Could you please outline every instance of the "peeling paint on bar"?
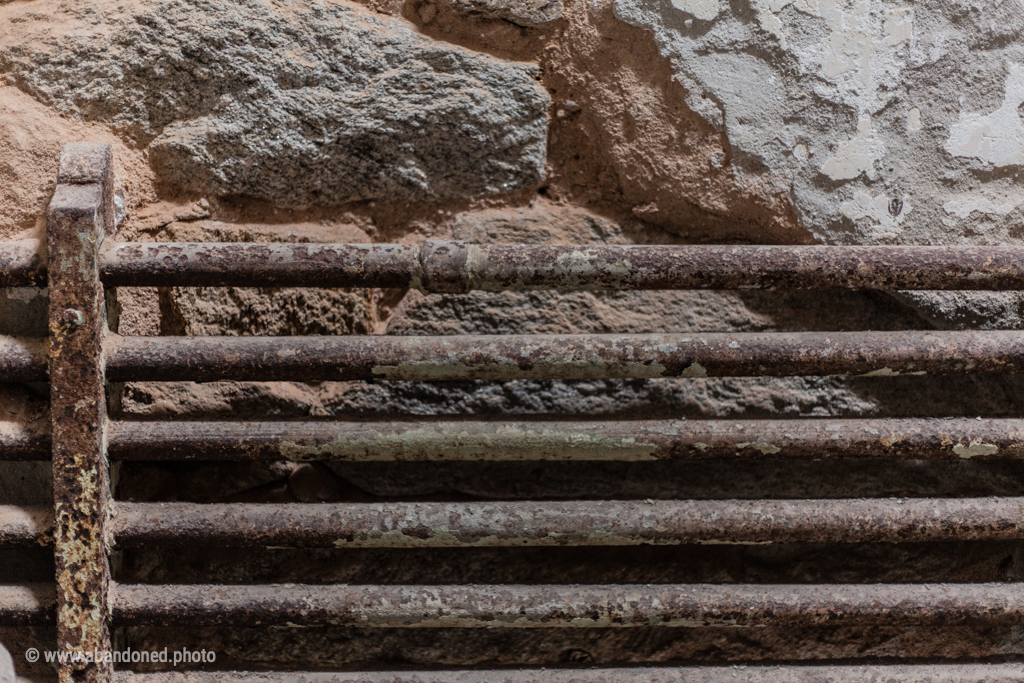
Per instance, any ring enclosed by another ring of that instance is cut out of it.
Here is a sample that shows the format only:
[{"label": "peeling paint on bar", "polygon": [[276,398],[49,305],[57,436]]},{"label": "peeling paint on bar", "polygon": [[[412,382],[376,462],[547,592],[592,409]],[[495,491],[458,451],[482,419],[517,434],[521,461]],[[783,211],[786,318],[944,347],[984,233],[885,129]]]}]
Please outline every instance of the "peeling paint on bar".
[{"label": "peeling paint on bar", "polygon": [[341,460],[360,461],[394,461],[404,454],[426,450],[437,454],[439,460],[466,461],[494,461],[535,460],[538,452],[572,453],[575,459],[618,461],[652,461],[658,459],[654,454],[658,449],[657,445],[638,442],[635,437],[609,438],[600,435],[540,428],[530,429],[521,425],[499,424],[493,433],[460,431],[455,424],[450,431],[441,432],[435,429],[416,429],[400,433],[344,439],[340,437],[321,445],[303,445],[290,441],[280,443],[280,454],[283,459],[297,461]]},{"label": "peeling paint on bar", "polygon": [[953,451],[962,458],[967,459],[979,456],[988,456],[998,454],[999,448],[994,444],[981,443],[977,441],[972,441],[967,447],[958,444],[953,447]]}]

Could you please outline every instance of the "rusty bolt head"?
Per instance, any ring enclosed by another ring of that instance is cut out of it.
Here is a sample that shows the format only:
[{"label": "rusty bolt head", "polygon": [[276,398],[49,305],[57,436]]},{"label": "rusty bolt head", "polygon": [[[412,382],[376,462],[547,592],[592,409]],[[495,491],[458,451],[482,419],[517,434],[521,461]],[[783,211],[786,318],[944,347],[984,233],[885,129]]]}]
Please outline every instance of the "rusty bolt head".
[{"label": "rusty bolt head", "polygon": [[77,309],[70,308],[63,311],[61,315],[61,322],[63,326],[70,328],[76,328],[84,325],[85,321],[83,312]]}]

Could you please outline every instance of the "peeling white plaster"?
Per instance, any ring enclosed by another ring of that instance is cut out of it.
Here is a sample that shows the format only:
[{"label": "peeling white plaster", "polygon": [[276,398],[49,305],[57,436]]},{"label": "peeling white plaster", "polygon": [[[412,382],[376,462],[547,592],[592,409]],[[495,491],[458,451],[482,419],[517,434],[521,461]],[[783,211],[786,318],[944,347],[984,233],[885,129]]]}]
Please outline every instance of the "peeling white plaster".
[{"label": "peeling white plaster", "polygon": [[946,213],[965,220],[973,213],[977,213],[1004,216],[1010,214],[1019,205],[1010,202],[996,203],[986,197],[971,195],[964,195],[955,199],[951,199],[943,204],[943,208]]},{"label": "peeling white plaster", "polygon": [[1005,95],[1002,107],[989,114],[961,111],[958,123],[951,125],[946,151],[954,157],[968,157],[980,159],[998,167],[1024,165],[1024,128],[1018,108],[1024,101],[1024,67],[1015,64],[1009,66],[1005,89]]},{"label": "peeling white plaster", "polygon": [[[893,98],[890,86],[900,83],[900,74],[908,66],[909,54],[902,47],[913,42],[913,11],[908,8],[886,7],[884,2],[864,0],[845,4],[835,0],[753,0],[762,29],[776,36],[783,47],[796,56],[805,72],[819,74],[840,87],[840,99],[854,106],[862,116],[878,112]],[[778,14],[791,4],[797,11],[826,20],[831,33],[827,39],[814,47],[790,45],[785,26]]]},{"label": "peeling white plaster", "polygon": [[691,14],[696,18],[705,21],[711,21],[718,17],[719,11],[719,0],[672,0],[672,5],[678,9]]},{"label": "peeling white plaster", "polygon": [[785,48],[787,44],[782,22],[777,14],[792,4],[797,10],[813,16],[818,16],[818,0],[752,0],[753,5],[758,14],[758,21],[762,28],[777,37]]},{"label": "peeling white plaster", "polygon": [[892,198],[882,194],[873,196],[864,190],[860,190],[855,193],[852,201],[843,202],[841,206],[841,213],[852,220],[869,218],[882,227],[889,228],[896,228],[902,223],[905,217],[912,209],[909,198],[905,196],[899,199],[902,203],[898,214],[894,217],[891,210]]},{"label": "peeling white plaster", "polygon": [[907,118],[907,128],[908,132],[913,132],[920,131],[923,127],[921,119],[921,113],[919,108],[915,107],[909,110]]},{"label": "peeling white plaster", "polygon": [[884,157],[885,149],[884,143],[875,137],[870,117],[861,115],[858,125],[858,133],[853,139],[840,143],[834,156],[830,157],[821,168],[821,172],[834,180],[848,180],[856,178],[865,172],[869,178],[874,179],[874,162]]}]

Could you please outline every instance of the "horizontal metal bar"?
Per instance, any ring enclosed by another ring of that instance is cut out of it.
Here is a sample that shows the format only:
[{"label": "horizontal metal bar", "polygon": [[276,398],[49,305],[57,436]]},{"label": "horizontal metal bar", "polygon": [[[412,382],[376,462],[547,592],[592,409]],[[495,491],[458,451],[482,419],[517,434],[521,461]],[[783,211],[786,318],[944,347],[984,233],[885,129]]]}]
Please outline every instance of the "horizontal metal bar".
[{"label": "horizontal metal bar", "polygon": [[1024,679],[1024,663],[997,663],[993,664],[928,664],[817,666],[716,666],[680,667],[592,668],[431,671],[317,672],[286,672],[188,671],[149,673],[118,672],[115,676],[116,683],[884,683],[1018,683]]},{"label": "horizontal metal bar", "polygon": [[55,586],[48,584],[25,584],[21,585],[0,585],[0,627],[19,627],[52,623],[55,616],[55,603],[56,599]]},{"label": "horizontal metal bar", "polygon": [[565,461],[651,461],[655,460],[756,459],[1017,459],[1024,458],[1024,419],[915,419],[690,420],[570,421],[479,421],[475,420],[239,422],[155,421],[112,421],[108,427],[108,455],[113,460],[174,460],[181,459],[331,461],[515,461],[538,460]]},{"label": "horizontal metal bar", "polygon": [[935,622],[950,623],[976,619],[1018,622],[1024,617],[1024,592],[1014,583],[981,584],[761,585],[441,585],[430,586],[262,585],[111,585],[114,624],[121,626],[165,625],[300,626],[550,628],[665,626],[670,627],[721,627],[855,625],[904,625]]},{"label": "horizontal metal bar", "polygon": [[46,340],[40,339],[30,339],[0,335],[0,382],[43,382],[48,380],[48,364],[46,352]]},{"label": "horizontal metal bar", "polygon": [[53,513],[51,508],[5,505],[0,505],[0,547],[10,544],[26,544],[53,545]]},{"label": "horizontal metal bar", "polygon": [[36,461],[51,460],[50,440],[48,419],[40,419],[28,423],[0,420],[0,462],[7,461]]},{"label": "horizontal metal bar", "polygon": [[414,280],[419,268],[420,245],[385,244],[205,243],[116,243],[102,253],[101,278],[107,286],[229,286],[272,287],[294,286],[406,288],[417,284]]},{"label": "horizontal metal bar", "polygon": [[619,501],[424,503],[262,504],[118,503],[111,521],[114,541],[118,547],[171,546],[265,547],[487,547],[718,544],[914,542],[1024,540],[1024,498],[972,498],[966,499],[721,500]]},{"label": "horizontal metal bar", "polygon": [[42,246],[40,240],[20,240],[18,241],[0,241],[0,287],[46,286],[46,268],[42,253]]},{"label": "horizontal metal bar", "polygon": [[896,247],[890,246],[603,246],[473,245],[460,242],[427,241],[422,245],[368,244],[117,243],[103,253],[102,276],[106,284],[114,286],[251,286],[414,287],[429,292],[463,292],[473,290],[541,290],[794,289],[969,290],[1024,290],[1024,248],[1011,246]]},{"label": "horizontal metal bar", "polygon": [[314,337],[113,337],[108,340],[107,379],[114,381],[186,381],[244,380],[265,381],[586,379],[619,378],[864,375],[927,374],[933,375],[1010,374],[1024,371],[1024,334],[1017,331],[957,331],[953,332],[839,332],[605,335],[557,335],[414,337],[357,336]]}]

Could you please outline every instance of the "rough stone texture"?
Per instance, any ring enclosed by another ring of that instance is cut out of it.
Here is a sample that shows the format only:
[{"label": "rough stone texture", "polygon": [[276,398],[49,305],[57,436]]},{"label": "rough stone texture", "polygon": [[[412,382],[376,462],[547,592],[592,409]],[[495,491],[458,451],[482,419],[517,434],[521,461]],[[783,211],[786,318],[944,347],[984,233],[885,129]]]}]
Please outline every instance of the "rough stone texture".
[{"label": "rough stone texture", "polygon": [[[1024,210],[1019,189],[1024,128],[1018,108],[1024,100],[1024,69],[1018,66],[1024,56],[1024,4],[1016,0],[980,4],[963,0],[833,2],[829,0],[614,0],[615,15],[629,24],[651,30],[661,55],[672,60],[676,80],[685,88],[687,105],[727,136],[731,149],[726,161],[738,176],[786,183],[799,223],[821,242],[835,244],[1018,243]],[[909,298],[940,326],[1020,326],[1024,320],[1017,295],[916,295]]]},{"label": "rough stone texture", "polygon": [[769,175],[754,176],[738,174],[728,162],[731,140],[687,106],[687,92],[677,83],[671,61],[660,55],[649,32],[628,25],[614,17],[612,0],[567,3],[564,14],[568,25],[558,39],[550,41],[538,52],[556,108],[550,133],[551,192],[609,215],[634,217],[693,241],[749,241],[755,243],[803,243],[813,241],[809,232],[797,222],[785,183]]},{"label": "rough stone texture", "polygon": [[260,197],[288,207],[379,198],[444,199],[500,193],[538,185],[543,175],[548,96],[536,82],[535,66],[505,61],[422,38],[400,20],[383,18],[352,4],[333,2],[290,4],[268,0],[145,1],[128,5],[102,0],[87,3],[43,0],[26,11],[19,5],[0,8],[0,67],[18,86],[63,113],[102,121],[141,146],[149,145],[151,162],[162,178],[198,192]]},{"label": "rough stone texture", "polygon": [[45,210],[55,187],[58,158],[62,146],[69,141],[95,141],[111,143],[114,147],[118,190],[128,209],[132,210],[151,199],[153,192],[153,176],[140,154],[131,150],[113,134],[101,126],[65,120],[29,96],[15,88],[0,84],[0,240],[42,236]]},{"label": "rough stone texture", "polygon": [[[350,290],[303,288],[167,288],[160,297],[163,333],[197,335],[249,334],[274,335],[368,334],[374,331],[373,295],[363,290]],[[175,222],[159,233],[159,240],[166,241],[270,241],[295,242],[324,241],[359,243],[370,241],[365,233],[352,226],[292,226],[286,231],[262,225],[230,226],[214,221],[201,220],[196,222]],[[138,334],[143,333],[132,329],[124,332]]]},{"label": "rough stone texture", "polygon": [[[561,17],[563,8],[561,0],[442,0],[456,11],[464,14],[496,19],[503,19],[525,27],[536,26],[557,20]],[[419,15],[423,17],[423,9]]]}]

